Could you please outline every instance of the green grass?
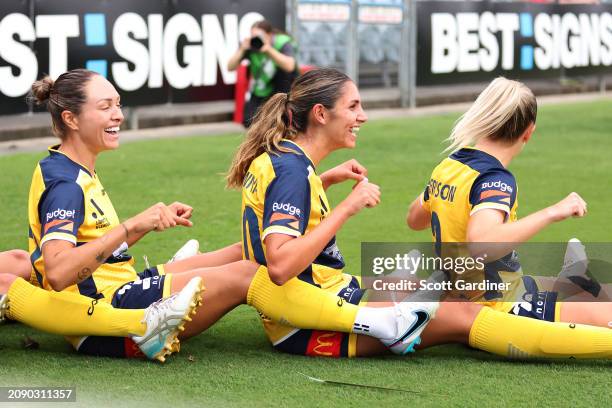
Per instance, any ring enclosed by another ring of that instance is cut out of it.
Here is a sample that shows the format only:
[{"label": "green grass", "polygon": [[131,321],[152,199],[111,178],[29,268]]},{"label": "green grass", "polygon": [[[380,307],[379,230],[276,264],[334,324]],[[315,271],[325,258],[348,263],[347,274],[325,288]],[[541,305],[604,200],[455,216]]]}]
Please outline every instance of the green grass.
[{"label": "green grass", "polygon": [[[181,353],[164,365],[147,362],[85,357],[74,354],[60,337],[43,334],[18,324],[4,325],[0,339],[0,385],[77,386],[79,402],[85,405],[134,405],[141,400],[144,406],[251,406],[286,405],[333,406],[373,406],[380,403],[391,406],[598,406],[611,398],[609,361],[516,363],[507,361],[459,346],[440,346],[403,358],[385,357],[368,359],[338,360],[297,357],[274,352],[268,345],[254,310],[240,306],[205,333],[185,343]],[[96,168],[121,217],[129,217],[158,201],[178,200],[195,205],[194,227],[150,235],[131,251],[142,269],[142,254],[147,254],[152,263],[165,261],[187,238],[197,237],[204,248],[216,248],[239,240],[240,193],[225,190],[222,176],[241,137],[232,136],[158,140],[128,144],[101,157]],[[555,224],[537,236],[536,241],[565,241],[573,236],[600,242],[610,241],[610,166],[612,103],[599,102],[543,107],[540,112],[537,133],[511,168],[519,183],[519,217],[560,200],[575,189],[589,202],[589,217]],[[345,225],[338,238],[350,272],[358,273],[361,241],[428,241],[428,232],[413,233],[403,225],[407,204],[421,191],[434,165],[442,158],[443,142],[457,114],[413,119],[372,121],[361,130],[358,149],[336,153],[326,160],[319,172],[354,156],[369,168],[369,179],[382,187],[382,204],[375,209],[364,211]],[[0,157],[0,172],[2,176],[0,249],[26,248],[27,194],[34,165],[45,153]],[[422,391],[421,395],[329,386],[308,382],[299,372],[319,377]],[[337,203],[349,192],[349,185],[331,187],[330,202]],[[39,350],[23,350],[19,344],[26,334],[40,342]]]}]

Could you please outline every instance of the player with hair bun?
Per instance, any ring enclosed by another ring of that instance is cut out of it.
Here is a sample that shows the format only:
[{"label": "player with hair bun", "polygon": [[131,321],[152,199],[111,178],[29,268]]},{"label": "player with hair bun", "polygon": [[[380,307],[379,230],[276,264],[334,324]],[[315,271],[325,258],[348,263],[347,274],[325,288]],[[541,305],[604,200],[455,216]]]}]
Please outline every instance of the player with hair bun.
[{"label": "player with hair bun", "polygon": [[[124,119],[119,95],[112,84],[101,75],[85,69],[76,69],[63,73],[54,82],[49,76],[32,84],[32,93],[38,105],[45,105],[51,116],[53,132],[62,143],[49,148],[49,156],[39,162],[34,171],[29,196],[29,250],[35,276],[42,287],[48,290],[76,293],[121,309],[142,309],[191,285],[198,289],[193,294],[202,292],[203,302],[208,306],[199,309],[180,334],[182,339],[198,334],[207,328],[225,313],[242,302],[257,265],[239,260],[233,245],[215,253],[199,255],[180,261],[151,267],[138,274],[132,266],[134,262],[127,250],[151,231],[159,232],[178,226],[191,226],[192,207],[178,202],[169,205],[158,203],[124,222],[120,222],[107,191],[103,186],[96,171],[96,162],[100,153],[118,148],[120,127]],[[130,358],[135,348],[129,338],[88,336],[68,339],[78,351],[87,354]],[[170,352],[178,348],[178,344],[172,344]],[[202,282],[207,286],[204,292]]]}]

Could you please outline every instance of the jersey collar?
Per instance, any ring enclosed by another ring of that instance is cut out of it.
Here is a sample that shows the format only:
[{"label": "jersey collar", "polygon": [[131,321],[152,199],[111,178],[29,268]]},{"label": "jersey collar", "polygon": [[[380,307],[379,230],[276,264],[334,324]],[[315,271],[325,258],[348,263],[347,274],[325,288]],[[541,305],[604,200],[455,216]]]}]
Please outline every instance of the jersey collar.
[{"label": "jersey collar", "polygon": [[62,156],[77,166],[85,172],[91,177],[94,178],[95,176],[95,171],[91,172],[86,166],[74,160],[69,156],[63,152],[59,150],[61,144],[57,144],[59,145],[53,145],[48,148],[50,157],[51,156],[62,157]]},{"label": "jersey collar", "polygon": [[284,146],[287,147],[296,149],[298,153],[304,156],[308,161],[310,166],[315,170],[315,166],[312,160],[300,145],[295,142],[288,139],[282,139],[281,143],[283,144],[287,144],[287,143],[292,145],[294,146]]},{"label": "jersey collar", "polygon": [[482,150],[472,146],[465,146],[460,149],[461,150],[462,150],[469,154],[474,154],[479,155],[488,160],[493,162],[498,165],[502,168],[506,167],[494,156],[490,154],[485,152]]}]

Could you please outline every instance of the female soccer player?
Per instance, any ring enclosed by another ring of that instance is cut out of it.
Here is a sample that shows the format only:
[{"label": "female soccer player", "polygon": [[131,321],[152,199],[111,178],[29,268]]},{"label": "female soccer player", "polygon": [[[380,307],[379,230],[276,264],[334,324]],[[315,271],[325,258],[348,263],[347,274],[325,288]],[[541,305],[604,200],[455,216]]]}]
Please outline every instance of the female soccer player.
[{"label": "female soccer player", "polygon": [[[102,185],[95,170],[96,157],[103,151],[117,148],[119,144],[119,129],[123,119],[119,96],[114,87],[103,77],[87,70],[78,69],[61,74],[55,82],[48,78],[35,82],[32,89],[38,103],[46,105],[51,115],[54,132],[61,140],[61,144],[50,148],[48,157],[40,161],[34,172],[29,198],[30,254],[36,276],[44,288],[77,293],[123,309],[144,308],[156,301],[180,290],[195,277],[201,277],[207,287],[202,299],[206,307],[199,310],[180,336],[184,339],[200,333],[237,305],[245,302],[251,281],[260,265],[241,259],[241,244],[232,245],[221,250],[150,268],[139,274],[132,268],[133,261],[125,251],[151,231],[160,231],[180,225],[191,226],[192,207],[177,202],[170,205],[159,203],[120,224],[107,192]],[[333,329],[358,327],[393,344],[410,344],[418,335],[425,323],[412,328],[413,315],[398,315],[395,307],[371,309],[339,304],[336,297],[310,286],[301,291],[302,297],[286,297],[283,312],[276,317],[300,327]],[[92,336],[72,340],[73,345],[82,353],[123,357],[132,346],[122,338]],[[271,281],[260,280],[258,288],[248,293],[252,299],[266,298],[271,293],[284,292]],[[319,317],[329,314],[328,309],[338,310],[334,315],[344,317],[338,323]],[[265,304],[258,311],[268,314],[268,310]]]},{"label": "female soccer player", "polygon": [[[537,104],[535,96],[524,84],[501,77],[491,82],[469,109],[456,124],[449,138],[452,154],[435,168],[426,189],[410,206],[407,222],[412,229],[420,230],[431,226],[434,240],[443,247],[445,243],[499,243],[482,245],[497,255],[487,269],[486,279],[509,282],[512,289],[499,293],[483,292],[476,295],[473,300],[484,301],[495,309],[540,320],[582,323],[597,326],[608,327],[612,318],[612,303],[599,301],[596,306],[591,302],[598,293],[583,293],[564,302],[557,301],[558,293],[552,290],[557,279],[523,276],[514,248],[534,236],[548,225],[573,217],[584,217],[587,213],[587,204],[575,191],[558,203],[517,220],[517,182],[507,167],[531,139],[536,126]],[[455,191],[452,199],[441,194],[442,186]],[[570,242],[570,250],[574,249],[580,243]]]},{"label": "female soccer player", "polygon": [[[282,310],[284,297],[275,298],[274,293],[259,299],[251,299],[250,294],[259,289],[260,283],[270,279],[285,288],[285,296],[299,297],[304,288],[315,286],[338,295],[344,302],[359,303],[363,294],[356,279],[343,273],[344,262],[334,236],[341,226],[365,207],[375,207],[380,201],[380,188],[366,180],[367,170],[354,159],[318,176],[315,169],[330,153],[338,149],[355,147],[359,130],[367,118],[361,106],[359,93],[354,83],[344,74],[334,69],[317,69],[307,73],[296,80],[288,94],[276,94],[262,107],[235,156],[227,178],[228,186],[242,189],[242,216],[243,256],[268,267],[259,269],[251,285],[248,301],[260,309],[266,306]],[[517,356],[513,348],[522,349],[528,341],[536,344],[529,349],[529,356],[546,357],[612,357],[612,333],[607,330],[585,326],[571,328],[566,325],[535,321],[489,309],[483,314],[483,306],[468,302],[444,302],[422,334],[422,347],[451,342],[460,342],[505,356]],[[288,324],[274,323],[267,313],[263,318],[264,327],[271,342],[277,349],[294,354],[333,356],[364,356],[384,352],[388,345],[354,331],[350,334],[311,330],[300,330]],[[325,190],[332,185],[348,180],[358,181],[353,190],[333,211],[326,197]],[[555,340],[565,333],[564,344]],[[412,346],[393,351],[408,352]],[[511,329],[499,330],[500,325]],[[423,311],[428,312],[426,302]]]},{"label": "female soccer player", "polygon": [[109,305],[74,293],[46,291],[27,283],[31,273],[31,265],[28,252],[20,250],[0,251],[0,323],[7,317],[46,332],[68,336],[96,335],[101,336],[119,336],[130,338],[146,357],[164,362],[167,355],[176,350],[175,343],[178,333],[195,310],[200,302],[201,278],[197,277],[178,294],[151,305],[145,309],[116,309]]}]

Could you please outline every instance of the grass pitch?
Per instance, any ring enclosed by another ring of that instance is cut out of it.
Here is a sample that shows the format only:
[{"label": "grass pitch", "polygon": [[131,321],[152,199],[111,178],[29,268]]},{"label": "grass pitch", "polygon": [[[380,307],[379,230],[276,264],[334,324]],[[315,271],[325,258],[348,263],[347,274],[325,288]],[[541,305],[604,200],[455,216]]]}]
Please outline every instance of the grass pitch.
[{"label": "grass pitch", "polygon": [[[244,305],[229,314],[206,333],[183,344],[182,351],[163,365],[148,362],[86,357],[75,354],[60,337],[44,334],[15,323],[0,327],[0,386],[77,386],[78,405],[115,406],[183,406],[201,405],[210,406],[374,406],[382,403],[389,406],[601,406],[612,397],[610,363],[605,361],[579,362],[511,362],[457,345],[435,347],[405,358],[389,357],[333,360],[283,355],[270,349],[255,312]],[[240,135],[136,142],[101,156],[96,168],[122,219],[132,216],[158,201],[182,201],[196,206],[193,229],[178,229],[150,235],[130,251],[137,261],[137,269],[143,269],[142,254],[147,254],[152,264],[163,262],[188,238],[198,238],[203,248],[218,248],[236,241],[240,238],[240,192],[225,190],[222,172],[226,171]],[[521,156],[510,166],[519,183],[519,217],[554,203],[576,190],[590,203],[588,217],[555,224],[537,236],[536,241],[563,242],[574,236],[590,242],[610,242],[610,153],[612,149],[612,103],[605,101],[544,107],[540,110],[537,131]],[[408,203],[421,191],[434,165],[442,159],[443,139],[448,135],[457,114],[412,119],[371,121],[361,129],[357,150],[333,153],[323,164],[320,172],[353,156],[369,168],[369,179],[382,187],[382,204],[375,209],[363,211],[346,224],[337,238],[351,272],[358,273],[361,241],[428,241],[428,232],[413,233],[405,227],[404,218]],[[45,153],[1,157],[2,191],[0,195],[0,213],[2,221],[0,249],[26,248],[28,190],[34,165]],[[310,382],[298,373],[324,378],[420,391],[415,394],[324,385]],[[348,193],[350,186],[333,186],[329,192],[330,201],[337,204]],[[41,344],[38,350],[22,349],[21,342],[28,335]]]}]

